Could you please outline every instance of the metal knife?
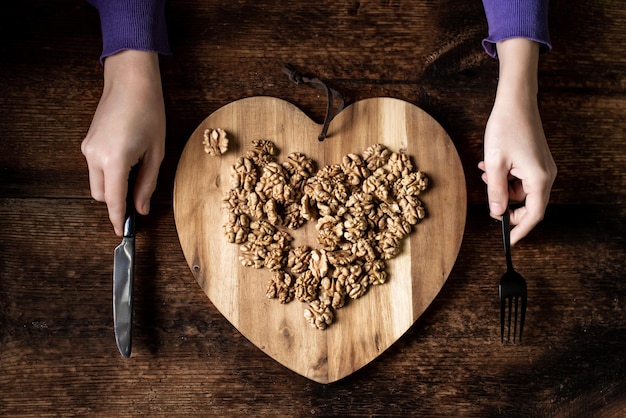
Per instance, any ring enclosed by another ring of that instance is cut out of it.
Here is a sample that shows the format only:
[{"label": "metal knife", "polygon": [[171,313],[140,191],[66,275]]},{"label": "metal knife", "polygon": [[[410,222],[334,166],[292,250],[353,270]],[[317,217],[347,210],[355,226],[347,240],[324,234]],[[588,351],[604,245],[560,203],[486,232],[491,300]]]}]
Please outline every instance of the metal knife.
[{"label": "metal knife", "polygon": [[118,348],[122,356],[126,358],[130,357],[132,345],[133,299],[133,289],[135,254],[135,212],[133,198],[132,178],[130,179],[126,209],[123,237],[122,241],[115,249],[114,257],[113,280],[113,312],[115,335]]}]

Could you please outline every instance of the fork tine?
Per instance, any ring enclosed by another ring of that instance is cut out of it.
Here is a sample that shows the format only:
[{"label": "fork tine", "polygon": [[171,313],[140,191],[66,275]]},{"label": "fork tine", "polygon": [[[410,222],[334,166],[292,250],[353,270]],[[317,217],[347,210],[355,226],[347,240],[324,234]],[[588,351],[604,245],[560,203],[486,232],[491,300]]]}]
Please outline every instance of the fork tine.
[{"label": "fork tine", "polygon": [[504,337],[505,317],[506,307],[505,302],[505,298],[501,296],[500,300],[501,304],[501,316],[501,342],[504,343]]},{"label": "fork tine", "polygon": [[519,341],[521,344],[522,340],[522,337],[525,319],[526,309],[527,300],[527,296],[523,295],[521,298],[521,307],[520,324]]},{"label": "fork tine", "polygon": [[517,297],[514,298],[515,303],[514,316],[514,323],[513,336],[513,340],[514,344],[516,342],[518,315],[518,302],[519,298]]},{"label": "fork tine", "polygon": [[514,299],[508,298],[509,302],[509,311],[508,322],[506,328],[506,341],[507,343],[511,341],[511,307]]}]

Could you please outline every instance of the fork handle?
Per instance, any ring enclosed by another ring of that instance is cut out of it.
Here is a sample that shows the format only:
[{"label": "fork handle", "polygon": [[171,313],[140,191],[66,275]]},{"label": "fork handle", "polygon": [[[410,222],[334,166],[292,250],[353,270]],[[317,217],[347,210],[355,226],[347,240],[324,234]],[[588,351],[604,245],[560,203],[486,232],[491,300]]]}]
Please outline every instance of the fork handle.
[{"label": "fork handle", "polygon": [[511,258],[510,237],[510,216],[509,212],[507,207],[507,209],[502,216],[502,230],[504,247],[507,266],[507,270],[509,271],[513,270],[512,262]]}]

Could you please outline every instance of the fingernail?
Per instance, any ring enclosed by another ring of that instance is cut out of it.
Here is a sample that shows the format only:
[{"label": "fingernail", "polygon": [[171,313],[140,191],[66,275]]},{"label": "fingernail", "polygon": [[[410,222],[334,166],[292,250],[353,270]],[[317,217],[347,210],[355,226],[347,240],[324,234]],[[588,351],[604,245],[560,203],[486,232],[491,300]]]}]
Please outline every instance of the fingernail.
[{"label": "fingernail", "polygon": [[150,208],[150,201],[148,201],[143,204],[142,209],[145,215],[149,214]]}]

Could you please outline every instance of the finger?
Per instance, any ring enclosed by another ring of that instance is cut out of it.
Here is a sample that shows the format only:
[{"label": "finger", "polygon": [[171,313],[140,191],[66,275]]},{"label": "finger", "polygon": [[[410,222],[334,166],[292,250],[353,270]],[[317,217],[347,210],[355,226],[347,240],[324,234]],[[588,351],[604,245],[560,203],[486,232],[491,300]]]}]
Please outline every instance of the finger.
[{"label": "finger", "polygon": [[[483,171],[486,171],[486,166],[484,161],[482,161],[478,163],[477,167]],[[509,174],[509,178],[516,178],[513,175]]]},{"label": "finger", "polygon": [[118,236],[122,236],[126,207],[126,197],[128,189],[128,181],[129,171],[119,170],[114,171],[110,171],[105,174],[104,184],[105,190],[104,189],[105,200],[108,208],[109,218],[114,228],[115,232]]},{"label": "finger", "polygon": [[508,180],[509,170],[502,164],[491,165],[487,162],[485,163],[487,182],[487,191],[490,211],[493,216],[501,216],[507,208],[509,196],[508,187],[509,185]]},{"label": "finger", "polygon": [[526,198],[526,202],[524,206],[513,211],[511,215],[511,223],[516,226],[511,231],[511,245],[515,244],[530,233],[530,231],[543,219],[548,200],[534,194],[529,194]]},{"label": "finger", "polygon": [[105,202],[104,193],[104,175],[102,170],[89,167],[88,171],[89,175],[89,181],[91,194],[92,198],[100,202]]},{"label": "finger", "polygon": [[487,175],[486,173],[482,173],[481,176],[481,178],[485,184],[488,184]]},{"label": "finger", "polygon": [[101,168],[96,166],[92,161],[91,154],[89,149],[87,140],[83,140],[81,144],[81,151],[85,158],[87,163],[88,168],[89,180],[91,196],[97,201],[104,202],[104,174]]},{"label": "finger", "polygon": [[[486,168],[484,161],[482,161],[478,163],[478,168],[482,170],[484,172],[481,174],[481,178],[486,185],[488,183],[487,179]],[[509,173],[507,177],[507,178],[509,182],[510,183],[514,181],[518,179],[517,178],[511,174]]]},{"label": "finger", "polygon": [[[521,182],[513,176],[509,174],[507,178],[508,178],[509,186],[509,200],[513,199],[513,197],[511,197],[511,193],[515,193],[517,197],[518,196],[520,195],[517,184]],[[482,173],[481,178],[485,184],[488,184],[488,180],[487,175],[486,173]],[[517,201],[523,201],[523,198],[521,199],[516,198]],[[524,193],[522,188],[520,192]]]},{"label": "finger", "polygon": [[526,198],[526,193],[523,187],[523,182],[519,180],[514,180],[516,181],[509,182],[509,202],[523,202]]},{"label": "finger", "polygon": [[137,211],[143,215],[147,215],[150,210],[150,200],[156,188],[159,170],[163,155],[161,152],[147,154],[146,157],[142,160],[136,179],[134,194],[134,200]]}]

